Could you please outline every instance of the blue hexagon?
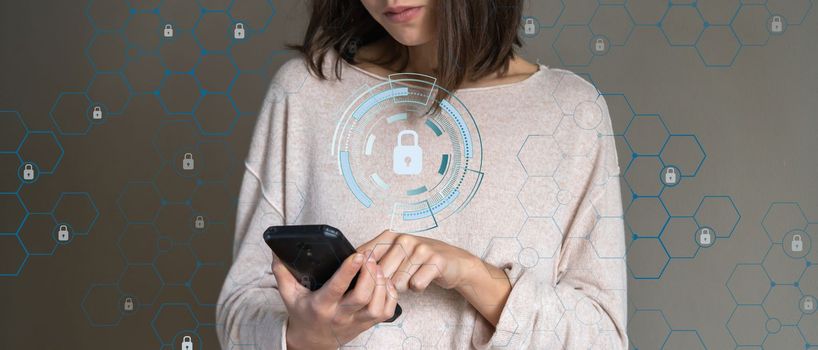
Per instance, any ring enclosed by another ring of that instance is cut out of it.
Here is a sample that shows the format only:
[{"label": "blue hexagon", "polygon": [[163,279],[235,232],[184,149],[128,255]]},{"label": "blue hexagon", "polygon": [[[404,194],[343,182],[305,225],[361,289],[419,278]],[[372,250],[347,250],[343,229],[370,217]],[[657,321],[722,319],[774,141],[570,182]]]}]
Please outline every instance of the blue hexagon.
[{"label": "blue hexagon", "polygon": [[89,83],[86,92],[91,101],[96,105],[102,106],[106,116],[114,116],[122,114],[130,101],[131,95],[130,87],[127,82],[127,80],[122,72],[114,73],[96,73]]},{"label": "blue hexagon", "polygon": [[661,234],[669,219],[669,214],[666,208],[660,199],[655,197],[639,197],[630,204],[625,213],[625,220],[627,225],[630,229],[631,233],[640,237],[657,237]]},{"label": "blue hexagon", "polygon": [[671,217],[665,228],[660,235],[660,239],[668,251],[670,258],[693,258],[698,254],[700,247],[695,241],[694,234],[697,230],[699,226],[695,222],[692,217]]},{"label": "blue hexagon", "polygon": [[659,157],[653,156],[638,156],[632,160],[624,170],[624,178],[635,195],[642,197],[654,197],[659,195],[664,187],[659,177],[664,167]]},{"label": "blue hexagon", "polygon": [[797,328],[792,326],[783,326],[780,331],[768,335],[763,344],[763,349],[781,349],[783,350],[788,349],[799,350],[812,348],[806,345],[804,339]]},{"label": "blue hexagon", "polygon": [[766,254],[763,260],[762,265],[774,283],[779,284],[792,284],[798,282],[807,267],[807,262],[802,258],[793,258],[787,255],[781,244],[772,244]]},{"label": "blue hexagon", "polygon": [[671,134],[667,141],[663,146],[661,150],[660,157],[664,165],[671,164],[678,167],[683,177],[689,177],[696,176],[707,156],[701,144],[696,136],[692,134]]},{"label": "blue hexagon", "polygon": [[670,260],[668,253],[658,238],[640,238],[632,240],[629,247],[627,255],[628,263],[628,268],[634,279],[660,279]]},{"label": "blue hexagon", "polygon": [[231,134],[238,120],[238,116],[237,108],[228,94],[220,93],[208,93],[204,94],[194,113],[194,120],[199,128],[201,134],[208,136],[226,136]]},{"label": "blue hexagon", "polygon": [[70,135],[75,136],[80,135],[84,135],[91,129],[90,115],[92,106],[91,101],[85,92],[61,92],[55,101],[49,113],[49,116],[57,130],[62,135]]},{"label": "blue hexagon", "polygon": [[0,193],[0,210],[3,214],[4,220],[0,224],[0,235],[16,235],[22,226],[28,214],[28,210],[19,195],[15,193]]},{"label": "blue hexagon", "polygon": [[189,287],[198,305],[209,306],[217,306],[219,295],[219,289],[212,286],[213,281],[221,281],[226,278],[228,270],[223,264],[199,264],[190,281]]},{"label": "blue hexagon", "polygon": [[233,21],[243,23],[247,32],[248,37],[255,31],[262,32],[266,30],[276,13],[276,9],[271,0],[232,0],[228,8],[228,13]]},{"label": "blue hexagon", "polygon": [[762,344],[767,333],[766,328],[766,324],[768,317],[760,305],[739,305],[734,310],[727,322],[726,326],[728,331],[733,338],[736,344],[740,346],[758,346]]},{"label": "blue hexagon", "polygon": [[727,25],[710,25],[704,31],[695,46],[698,54],[706,67],[730,67],[735,61],[741,48],[741,45],[731,27]]},{"label": "blue hexagon", "polygon": [[175,74],[166,74],[161,87],[160,98],[163,107],[168,114],[192,114],[200,98],[201,94],[199,85],[194,75],[185,73],[181,74],[173,73]]},{"label": "blue hexagon", "polygon": [[772,282],[766,272],[760,264],[737,264],[725,284],[734,300],[738,304],[749,304],[760,305],[764,300],[770,291]]},{"label": "blue hexagon", "polygon": [[798,287],[791,285],[775,285],[765,299],[763,305],[764,309],[770,317],[778,319],[782,324],[796,324],[802,316],[802,311],[800,307],[800,300],[802,296],[801,292]]},{"label": "blue hexagon", "polygon": [[659,155],[663,147],[667,142],[670,136],[670,132],[659,114],[641,114],[635,116],[629,124],[624,134],[626,142],[635,153],[639,155]]},{"label": "blue hexagon", "polygon": [[703,350],[707,349],[697,331],[693,330],[672,330],[667,340],[661,349],[677,349],[694,350],[699,349]]},{"label": "blue hexagon", "polygon": [[160,305],[151,323],[152,328],[157,339],[164,344],[172,344],[177,332],[181,330],[193,330],[199,327],[199,322],[192,311],[189,304],[184,303],[164,303]]},{"label": "blue hexagon", "polygon": [[640,25],[656,25],[661,22],[671,3],[670,1],[642,0],[627,0],[626,9],[635,22]]},{"label": "blue hexagon", "polygon": [[118,306],[121,298],[121,292],[116,284],[92,284],[86,291],[81,303],[81,308],[86,318],[92,327],[110,327],[117,326],[122,318],[122,314]]},{"label": "blue hexagon", "polygon": [[522,205],[529,217],[552,217],[559,205],[557,198],[559,187],[552,177],[530,177],[523,186],[517,196],[518,200]]},{"label": "blue hexagon", "polygon": [[118,286],[124,296],[133,297],[143,305],[149,305],[154,303],[159,294],[160,290],[163,286],[162,281],[155,268],[152,264],[129,264],[124,269],[118,279]]},{"label": "blue hexagon", "polygon": [[553,176],[559,164],[563,157],[553,136],[547,135],[529,135],[524,142],[517,154],[517,158],[526,172],[528,176]]},{"label": "blue hexagon", "polygon": [[53,237],[53,231],[57,224],[51,213],[30,213],[20,230],[19,235],[21,242],[30,255],[35,256],[46,256],[53,255],[57,247],[57,243]]},{"label": "blue hexagon", "polygon": [[745,46],[763,46],[768,42],[770,34],[766,27],[767,20],[771,15],[765,5],[761,4],[742,4],[731,22],[731,27],[740,43]]},{"label": "blue hexagon", "polygon": [[161,277],[163,283],[176,284],[181,284],[188,283],[197,266],[197,259],[189,246],[175,245],[170,250],[159,255],[156,259],[154,264]]},{"label": "blue hexagon", "polygon": [[99,216],[99,211],[91,197],[87,192],[62,192],[52,208],[52,212],[57,222],[70,223],[73,230],[73,235],[87,235],[93,227]]},{"label": "blue hexagon", "polygon": [[4,134],[0,141],[0,152],[16,152],[26,135],[28,129],[19,112],[12,110],[0,110],[0,130],[4,130]]},{"label": "blue hexagon", "polygon": [[694,214],[694,218],[700,227],[712,227],[716,232],[716,236],[722,238],[727,238],[731,237],[740,220],[741,216],[731,197],[727,196],[704,196]]},{"label": "blue hexagon", "polygon": [[661,26],[662,32],[671,46],[693,46],[697,41],[702,32],[708,25],[703,19],[694,3],[693,5],[672,5],[668,10],[661,21]]},{"label": "blue hexagon", "polygon": [[738,10],[741,0],[697,0],[696,5],[705,20],[712,25],[719,25],[728,24]]},{"label": "blue hexagon", "polygon": [[16,235],[4,235],[0,235],[0,247],[2,247],[2,254],[0,254],[0,277],[15,277],[19,275],[27,262],[29,257],[29,254],[20,238]]},{"label": "blue hexagon", "polygon": [[590,43],[593,35],[587,25],[563,25],[551,45],[559,60],[562,66],[571,67],[576,67],[589,66],[595,56],[591,51],[589,45],[575,45],[576,42]]},{"label": "blue hexagon", "polygon": [[766,7],[773,13],[781,15],[787,18],[787,23],[790,25],[800,25],[809,13],[813,5],[813,0],[766,0]]},{"label": "blue hexagon", "polygon": [[88,4],[84,10],[85,14],[95,31],[110,31],[119,29],[126,21],[130,13],[127,1],[123,0],[89,0]]},{"label": "blue hexagon", "polygon": [[773,202],[768,209],[762,220],[762,226],[772,242],[776,243],[780,243],[783,239],[787,232],[796,229],[805,230],[808,223],[806,216],[798,203],[794,202]]},{"label": "blue hexagon", "polygon": [[630,341],[635,349],[660,349],[670,334],[671,329],[662,311],[657,309],[637,309],[635,313],[630,317],[628,327],[631,334],[640,334],[640,337],[630,337]]},{"label": "blue hexagon", "polygon": [[139,182],[131,182],[127,184],[120,194],[117,200],[117,204],[122,214],[128,222],[135,222],[148,223],[153,221],[162,203],[161,196],[153,183],[141,181]]},{"label": "blue hexagon", "polygon": [[623,5],[599,5],[596,9],[591,19],[590,28],[595,36],[602,35],[608,39],[612,45],[625,45],[633,30],[634,26],[633,20]]},{"label": "blue hexagon", "polygon": [[19,153],[24,162],[32,162],[36,164],[39,169],[39,174],[53,174],[63,158],[64,150],[56,135],[51,131],[30,131],[20,146]]},{"label": "blue hexagon", "polygon": [[96,72],[112,72],[121,70],[125,64],[126,58],[126,45],[125,38],[118,32],[113,33],[95,33],[85,50],[86,55],[93,68]]}]

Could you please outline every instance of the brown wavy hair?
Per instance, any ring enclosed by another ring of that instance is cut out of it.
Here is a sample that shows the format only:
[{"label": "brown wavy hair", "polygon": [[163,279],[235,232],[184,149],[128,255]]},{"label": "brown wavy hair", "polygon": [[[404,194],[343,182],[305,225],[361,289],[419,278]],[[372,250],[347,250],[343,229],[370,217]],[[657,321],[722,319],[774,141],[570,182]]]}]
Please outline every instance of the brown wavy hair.
[{"label": "brown wavy hair", "polygon": [[[437,0],[437,36],[438,40],[437,61],[437,84],[449,91],[455,91],[466,79],[476,80],[496,72],[502,75],[507,73],[510,59],[515,56],[515,47],[521,47],[521,41],[518,34],[522,13],[523,0]],[[351,64],[355,64],[354,53],[358,47],[389,37],[388,33],[367,11],[360,0],[312,0],[311,17],[302,44],[289,46],[305,55],[310,71],[323,80],[328,78],[323,68],[328,52],[333,49],[339,53],[334,63],[334,75],[341,80],[342,59]],[[401,71],[407,67],[406,47],[393,40],[396,49],[372,62],[378,64],[392,64],[400,62]],[[445,97],[443,92],[439,91],[437,98]]]}]

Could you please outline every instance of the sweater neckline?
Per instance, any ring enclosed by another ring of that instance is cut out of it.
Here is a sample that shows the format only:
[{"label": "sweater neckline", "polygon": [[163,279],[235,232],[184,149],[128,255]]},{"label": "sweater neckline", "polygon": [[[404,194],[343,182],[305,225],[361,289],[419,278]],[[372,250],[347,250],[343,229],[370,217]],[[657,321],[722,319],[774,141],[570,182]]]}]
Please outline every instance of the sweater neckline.
[{"label": "sweater neckline", "polygon": [[[462,93],[473,92],[487,91],[507,88],[525,85],[532,81],[545,72],[549,68],[545,65],[541,64],[537,64],[538,70],[524,79],[519,81],[494,85],[488,86],[463,88],[454,90],[454,93],[458,94]],[[343,67],[348,67],[357,72],[367,77],[382,81],[388,81],[388,77],[373,73],[357,66],[351,64],[345,60],[341,59]]]}]

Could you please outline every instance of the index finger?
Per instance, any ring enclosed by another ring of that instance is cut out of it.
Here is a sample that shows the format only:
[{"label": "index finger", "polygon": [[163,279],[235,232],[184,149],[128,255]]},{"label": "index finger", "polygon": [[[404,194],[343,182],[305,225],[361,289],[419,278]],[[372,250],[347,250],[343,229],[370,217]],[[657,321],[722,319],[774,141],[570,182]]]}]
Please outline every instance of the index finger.
[{"label": "index finger", "polygon": [[347,290],[352,280],[356,275],[362,266],[364,259],[364,255],[361,253],[355,253],[347,258],[329,280],[316,293],[319,301],[330,303],[337,303],[343,296]]},{"label": "index finger", "polygon": [[275,278],[278,290],[282,298],[286,305],[292,305],[296,297],[299,288],[304,288],[296,280],[295,278],[281,261],[277,261],[278,257],[273,254],[272,271]]},{"label": "index finger", "polygon": [[377,261],[385,253],[394,241],[398,234],[390,230],[386,230],[371,240],[358,247],[357,249],[359,252],[366,251],[370,251],[372,252],[371,256]]}]

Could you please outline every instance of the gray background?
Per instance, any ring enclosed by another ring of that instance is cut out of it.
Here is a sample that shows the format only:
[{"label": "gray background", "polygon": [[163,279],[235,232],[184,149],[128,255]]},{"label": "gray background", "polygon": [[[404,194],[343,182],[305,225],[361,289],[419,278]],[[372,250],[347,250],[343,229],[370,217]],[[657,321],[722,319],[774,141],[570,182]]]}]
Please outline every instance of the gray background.
[{"label": "gray background", "polygon": [[[171,348],[179,330],[194,330],[204,349],[216,348],[213,306],[229,263],[235,202],[248,138],[267,83],[279,65],[291,56],[282,44],[299,40],[307,19],[302,1],[132,1],[64,1],[4,1],[0,7],[1,78],[0,87],[0,138],[5,152],[0,152],[0,273],[9,275],[0,278],[0,348],[27,349],[72,348]],[[800,260],[782,255],[781,237],[792,229],[806,229],[814,240],[818,231],[817,140],[818,27],[811,1],[780,0],[740,5],[738,0],[701,0],[693,5],[668,5],[668,1],[530,1],[525,14],[538,18],[539,33],[527,39],[523,55],[530,60],[583,73],[606,95],[618,137],[628,229],[659,227],[659,237],[630,241],[629,328],[632,346],[642,349],[726,349],[754,343],[769,349],[801,349],[817,343],[818,315],[801,316],[796,305],[803,294],[818,295],[818,256],[814,250]],[[672,217],[668,226],[656,199],[632,204],[631,190],[640,194],[659,190],[657,160],[682,167],[683,181],[659,196]],[[697,138],[707,158],[692,177],[702,153],[691,143],[667,145],[660,158],[632,158],[633,149],[663,144],[667,137],[653,122],[661,119],[677,141]],[[696,250],[692,238],[697,224],[715,227],[720,237],[712,248]],[[17,172],[25,160],[54,171],[40,175],[34,184],[22,184]],[[56,246],[52,235],[58,222],[71,222],[79,234],[66,246]],[[197,157],[197,175],[187,178],[176,170],[182,153],[193,150]],[[614,45],[605,55],[593,57],[589,49],[593,34],[604,34]],[[782,35],[770,35],[765,28],[770,14],[782,14],[789,24]],[[116,306],[124,295],[139,296],[137,312],[123,316]],[[237,43],[229,38],[232,20],[246,22],[249,38]],[[97,102],[105,106],[105,121],[90,125],[88,108]],[[193,230],[191,217],[199,213],[207,215],[207,229]],[[174,39],[160,39],[163,23],[174,23]],[[163,76],[166,67],[175,71],[194,69],[195,76]],[[197,87],[226,92],[198,100]],[[780,331],[766,332],[768,318],[784,324]],[[130,9],[160,7],[157,13],[130,13]],[[29,131],[14,128],[18,115]],[[201,6],[218,11],[202,15]],[[202,53],[202,47],[224,53]]]}]

